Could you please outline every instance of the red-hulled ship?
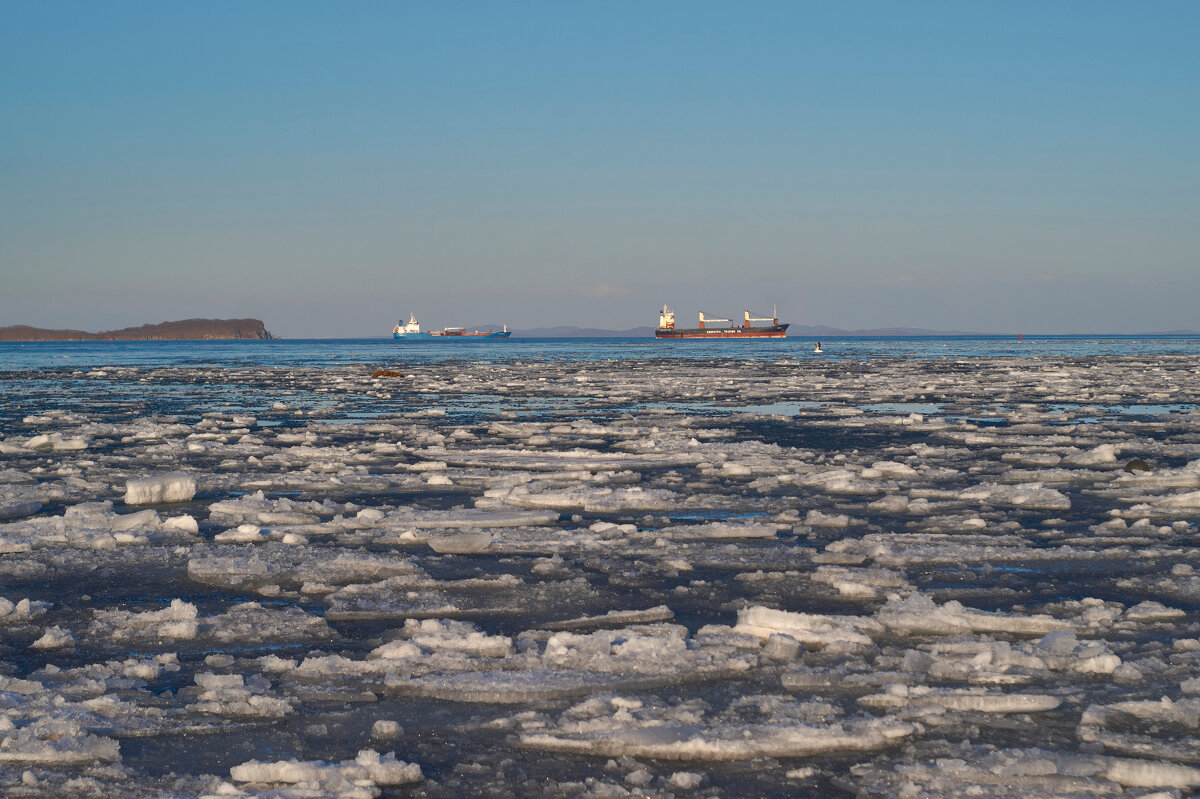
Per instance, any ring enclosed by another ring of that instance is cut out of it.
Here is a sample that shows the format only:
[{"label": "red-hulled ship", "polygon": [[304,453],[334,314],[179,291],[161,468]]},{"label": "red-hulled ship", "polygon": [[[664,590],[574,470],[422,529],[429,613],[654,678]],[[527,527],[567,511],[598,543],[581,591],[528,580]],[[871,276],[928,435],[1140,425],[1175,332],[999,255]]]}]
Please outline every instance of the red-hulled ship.
[{"label": "red-hulled ship", "polygon": [[[655,332],[655,337],[661,339],[736,339],[785,338],[789,323],[780,324],[776,315],[771,318],[751,318],[749,309],[744,312],[744,320],[742,326],[731,326],[731,319],[722,319],[706,318],[703,312],[699,313],[699,328],[676,328],[675,323],[675,314],[668,306],[664,305],[660,317],[658,327]],[[751,322],[770,322],[770,325],[752,326]],[[722,323],[728,326],[708,326],[712,323]]]}]

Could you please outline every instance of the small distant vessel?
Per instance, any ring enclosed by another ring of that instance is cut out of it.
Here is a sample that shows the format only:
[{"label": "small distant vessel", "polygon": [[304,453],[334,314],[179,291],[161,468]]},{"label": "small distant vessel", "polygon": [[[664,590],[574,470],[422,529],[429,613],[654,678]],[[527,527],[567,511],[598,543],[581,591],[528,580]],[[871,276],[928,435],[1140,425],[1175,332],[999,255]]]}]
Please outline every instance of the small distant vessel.
[{"label": "small distant vessel", "polygon": [[448,337],[453,338],[462,337],[473,338],[506,339],[512,335],[507,329],[505,324],[502,331],[489,330],[485,331],[468,331],[460,327],[447,327],[440,331],[422,331],[414,313],[410,315],[410,321],[403,326],[398,323],[393,329],[393,339],[428,339],[436,337]]},{"label": "small distant vessel", "polygon": [[823,352],[820,341],[818,341],[815,346],[813,351],[815,354],[819,354]]},{"label": "small distant vessel", "polygon": [[[695,328],[676,328],[675,323],[675,313],[665,304],[661,311],[658,327],[655,332],[655,337],[659,339],[736,339],[785,338],[789,323],[779,323],[775,309],[771,318],[752,318],[749,310],[745,310],[743,324],[739,326],[731,326],[731,320],[706,317],[703,312],[699,312],[699,326]],[[752,326],[751,322],[769,322],[769,325]],[[723,323],[727,326],[708,326],[713,323]]]},{"label": "small distant vessel", "polygon": [[419,322],[416,320],[415,315],[410,313],[410,319],[408,323],[402,326],[398,323],[393,329],[393,339],[427,337],[433,334],[421,331]]}]

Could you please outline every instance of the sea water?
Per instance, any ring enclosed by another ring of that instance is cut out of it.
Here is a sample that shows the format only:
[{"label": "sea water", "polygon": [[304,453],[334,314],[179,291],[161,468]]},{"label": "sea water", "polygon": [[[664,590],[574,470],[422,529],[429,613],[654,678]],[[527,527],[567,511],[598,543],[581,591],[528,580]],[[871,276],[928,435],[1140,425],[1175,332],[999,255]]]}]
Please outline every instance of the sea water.
[{"label": "sea water", "polygon": [[348,363],[373,363],[381,361],[435,362],[465,358],[488,360],[618,360],[631,357],[652,357],[670,359],[702,359],[732,355],[748,359],[799,358],[818,357],[828,360],[888,357],[915,358],[934,357],[1114,355],[1148,353],[1196,354],[1200,349],[1200,336],[1173,335],[1131,336],[1058,335],[1025,337],[1005,336],[838,337],[821,339],[822,353],[813,353],[815,340],[796,338],[750,341],[659,340],[643,338],[428,339],[400,340],[377,338],[349,339],[293,339],[228,341],[0,342],[0,368],[25,368],[45,366],[154,365],[318,365],[332,360]]},{"label": "sea water", "polygon": [[1193,337],[824,338],[819,356],[808,342],[659,342],[648,340],[117,342],[0,344],[0,795],[209,796],[930,796],[1167,795],[1200,787],[1200,556],[1200,341]]}]

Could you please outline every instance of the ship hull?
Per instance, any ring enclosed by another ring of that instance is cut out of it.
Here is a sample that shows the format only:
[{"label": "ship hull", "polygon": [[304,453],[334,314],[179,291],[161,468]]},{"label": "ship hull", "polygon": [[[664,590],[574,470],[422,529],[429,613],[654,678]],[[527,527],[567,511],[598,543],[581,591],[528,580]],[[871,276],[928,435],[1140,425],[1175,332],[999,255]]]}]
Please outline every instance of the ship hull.
[{"label": "ship hull", "polygon": [[657,328],[654,336],[659,339],[690,339],[723,340],[779,339],[786,338],[786,333],[789,323],[760,327],[695,328]]}]

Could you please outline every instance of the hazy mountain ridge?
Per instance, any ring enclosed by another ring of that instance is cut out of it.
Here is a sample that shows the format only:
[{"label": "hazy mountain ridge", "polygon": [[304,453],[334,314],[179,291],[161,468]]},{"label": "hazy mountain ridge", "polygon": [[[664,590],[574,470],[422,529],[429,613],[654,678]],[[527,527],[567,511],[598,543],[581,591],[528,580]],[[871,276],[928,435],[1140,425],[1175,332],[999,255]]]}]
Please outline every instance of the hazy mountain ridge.
[{"label": "hazy mountain ridge", "polygon": [[655,328],[648,326],[643,326],[622,330],[614,330],[594,328],[582,328],[574,326],[555,326],[513,331],[513,335],[518,337],[533,338],[564,338],[587,337],[653,337]]}]

